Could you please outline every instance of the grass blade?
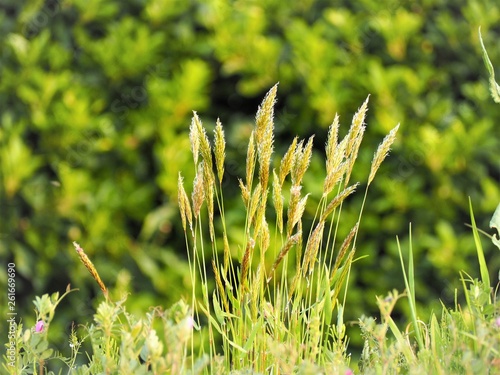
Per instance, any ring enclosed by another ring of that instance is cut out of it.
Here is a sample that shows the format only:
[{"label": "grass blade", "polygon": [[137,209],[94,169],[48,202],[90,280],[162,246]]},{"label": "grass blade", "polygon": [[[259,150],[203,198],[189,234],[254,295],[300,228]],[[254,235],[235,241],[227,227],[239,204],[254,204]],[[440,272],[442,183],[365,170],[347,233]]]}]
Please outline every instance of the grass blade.
[{"label": "grass blade", "polygon": [[470,198],[469,199],[469,204],[473,236],[476,248],[480,269],[481,278],[484,285],[486,287],[490,290],[491,284],[488,270],[485,259],[483,250],[480,239],[473,212],[472,205]]},{"label": "grass blade", "polygon": [[410,223],[409,234],[409,253],[408,276],[406,275],[404,260],[399,240],[397,237],[397,242],[398,250],[400,258],[403,275],[408,296],[408,300],[410,305],[412,320],[418,345],[421,350],[424,349],[424,344],[422,335],[418,321],[417,313],[416,308],[415,291],[414,280],[414,268],[412,246],[411,229],[411,225]]}]

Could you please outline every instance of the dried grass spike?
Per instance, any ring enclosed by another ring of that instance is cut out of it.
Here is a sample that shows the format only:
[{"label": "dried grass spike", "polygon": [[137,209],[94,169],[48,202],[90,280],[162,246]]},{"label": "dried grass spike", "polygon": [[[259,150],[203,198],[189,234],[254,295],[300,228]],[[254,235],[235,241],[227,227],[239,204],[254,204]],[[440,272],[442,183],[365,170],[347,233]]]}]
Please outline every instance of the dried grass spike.
[{"label": "dried grass spike", "polygon": [[204,167],[203,172],[203,184],[205,196],[205,200],[207,205],[207,209],[209,217],[209,224],[210,238],[213,243],[215,239],[214,220],[214,183],[215,185],[213,172],[211,169]]},{"label": "dried grass spike", "polygon": [[256,219],[256,213],[261,199],[261,195],[262,191],[260,183],[256,186],[256,187],[252,195],[247,213],[248,227],[249,225],[249,228]]},{"label": "dried grass spike", "polygon": [[297,204],[294,208],[293,212],[292,212],[290,217],[289,220],[291,220],[289,232],[294,228],[297,223],[301,220],[304,212],[309,194],[305,196],[297,202]]},{"label": "dried grass spike", "polygon": [[294,218],[296,214],[298,203],[300,199],[301,186],[292,186],[291,190],[290,191],[290,200],[288,205],[287,216],[287,235],[290,236],[295,222]]},{"label": "dried grass spike", "polygon": [[240,188],[242,193],[242,198],[245,205],[246,206],[248,206],[249,198],[250,200],[250,195],[249,191],[241,179],[238,179]]},{"label": "dried grass spike", "polygon": [[276,213],[276,224],[279,231],[281,234],[283,231],[283,206],[284,198],[282,194],[282,185],[277,174],[273,168],[273,191],[272,195],[273,203]]},{"label": "dried grass spike", "polygon": [[73,244],[82,262],[86,267],[99,286],[106,298],[108,297],[108,293],[107,289],[101,279],[95,267],[78,243],[74,242],[73,243]]},{"label": "dried grass spike", "polygon": [[303,177],[307,169],[308,169],[312,153],[312,149],[313,141],[314,136],[311,136],[308,141],[307,146],[303,146],[304,141],[302,139],[297,146],[294,156],[294,163],[291,174],[293,186],[300,185]]},{"label": "dried grass spike", "polygon": [[199,139],[197,122],[199,121],[197,114],[194,110],[193,112],[193,117],[191,122],[189,136],[192,154],[193,154],[194,161],[194,165],[197,166],[198,162],[199,150]]},{"label": "dried grass spike", "polygon": [[204,162],[200,162],[198,165],[197,173],[194,179],[193,185],[192,200],[193,212],[196,220],[199,216],[201,207],[205,198],[204,179]]},{"label": "dried grass spike", "polygon": [[343,202],[347,197],[355,191],[358,185],[358,183],[355,184],[350,186],[346,188],[335,197],[328,205],[325,209],[321,216],[320,221],[326,221],[327,218],[339,204]]},{"label": "dried grass spike", "polygon": [[290,172],[292,169],[294,165],[295,159],[294,157],[297,146],[298,137],[295,137],[280,163],[279,174],[279,181],[281,185],[282,185],[286,177]]},{"label": "dried grass spike", "polygon": [[[261,189],[262,193],[261,191],[260,197],[257,208],[255,219],[255,228],[254,230],[256,234],[260,234],[261,229],[261,225],[265,223],[266,222],[265,215],[267,205],[268,189],[263,190]],[[260,182],[259,185],[257,186],[260,186]]]},{"label": "dried grass spike", "polygon": [[332,123],[329,127],[326,145],[325,147],[326,153],[326,169],[327,175],[331,173],[334,165],[335,165],[335,152],[337,148],[338,144],[339,117],[337,113]]},{"label": "dried grass spike", "polygon": [[364,126],[364,122],[366,114],[368,107],[369,95],[365,101],[353,117],[351,126],[348,133],[348,143],[346,153],[348,157],[352,154],[354,143],[359,139],[361,130]]},{"label": "dried grass spike", "polygon": [[292,247],[294,245],[298,243],[300,236],[301,238],[302,232],[300,231],[298,232],[292,236],[288,237],[285,243],[281,249],[273,264],[269,273],[269,276],[267,280],[268,284],[272,278],[274,273],[276,269],[289,251]]},{"label": "dried grass spike", "polygon": [[291,177],[292,185],[295,186],[301,185],[298,178],[299,164],[303,156],[304,140],[300,140],[295,149],[295,151],[293,157],[294,161],[293,162],[291,173]]},{"label": "dried grass spike", "polygon": [[274,105],[276,101],[276,97],[278,84],[276,84],[268,91],[266,95],[258,109],[256,116],[256,139],[258,144],[262,143],[264,136],[267,134],[266,130],[273,127]]},{"label": "dried grass spike", "polygon": [[347,236],[344,240],[337,255],[334,266],[333,267],[331,272],[330,281],[332,282],[340,265],[340,264],[344,258],[351,243],[355,235],[358,231],[359,225],[359,221],[351,230]]},{"label": "dried grass spike", "polygon": [[226,277],[229,267],[231,257],[231,253],[226,232],[223,233],[224,249],[224,255],[223,272],[223,276]]},{"label": "dried grass spike", "polygon": [[192,230],[192,213],[188,197],[186,192],[184,188],[183,179],[179,171],[178,182],[178,200],[182,223],[184,231],[186,232],[186,221],[188,222],[191,230]]},{"label": "dried grass spike", "polygon": [[395,140],[397,132],[399,128],[399,123],[389,132],[380,144],[376,152],[375,152],[373,160],[372,160],[370,172],[368,180],[368,186],[372,182],[378,169],[383,161],[387,156],[390,150],[391,146]]},{"label": "dried grass spike", "polygon": [[308,240],[306,245],[306,249],[304,253],[304,257],[302,269],[302,273],[303,277],[308,276],[305,274],[311,274],[314,268],[314,262],[316,261],[316,257],[323,235],[325,221],[320,221],[312,233]]},{"label": "dried grass spike", "polygon": [[274,140],[272,127],[265,130],[264,136],[262,140],[258,145],[259,169],[259,180],[263,188],[267,188],[269,177],[269,172],[271,157],[273,150],[273,142]]},{"label": "dried grass spike", "polygon": [[246,187],[249,192],[252,187],[254,173],[256,160],[255,139],[255,134],[252,130],[250,137],[247,151],[246,164]]},{"label": "dried grass spike", "polygon": [[336,185],[338,183],[341,181],[343,176],[347,170],[347,167],[350,165],[346,162],[342,162],[333,170],[328,174],[325,178],[323,189],[323,197],[327,196],[333,189]]},{"label": "dried grass spike", "polygon": [[354,246],[347,256],[344,262],[342,267],[338,269],[341,272],[337,275],[334,275],[333,280],[335,280],[334,287],[333,292],[332,290],[331,296],[332,306],[335,305],[342,286],[348,274],[351,265],[353,261],[354,256],[356,249]]},{"label": "dried grass spike", "polygon": [[219,119],[217,119],[216,124],[214,131],[214,150],[217,172],[218,178],[220,184],[222,182],[224,171],[225,149],[225,142],[224,131],[221,123]]},{"label": "dried grass spike", "polygon": [[243,296],[245,291],[247,290],[247,281],[248,273],[250,266],[252,256],[255,245],[255,241],[251,238],[249,238],[246,247],[245,252],[242,259],[242,266],[241,270],[240,279],[241,295]]},{"label": "dried grass spike", "polygon": [[213,165],[211,148],[209,140],[206,134],[205,128],[203,126],[201,121],[195,111],[194,120],[195,126],[197,127],[198,143],[199,141],[200,152],[205,163],[207,168],[211,170]]},{"label": "dried grass spike", "polygon": [[345,159],[345,152],[347,145],[348,138],[344,137],[343,139],[337,146],[333,151],[333,155],[329,156],[332,151],[327,151],[327,159],[326,164],[327,174],[324,182],[323,195],[324,196],[328,195],[336,184],[336,183],[340,181],[342,177],[346,172],[347,168],[350,164]]},{"label": "dried grass spike", "polygon": [[359,130],[358,136],[354,141],[352,148],[348,157],[348,167],[346,171],[345,183],[348,184],[351,175],[358,155],[358,153],[363,137],[366,128],[365,126],[361,126]]},{"label": "dried grass spike", "polygon": [[310,163],[312,153],[312,149],[314,136],[311,136],[303,150],[302,154],[299,160],[296,160],[297,165],[296,184],[300,184],[304,175],[308,168]]},{"label": "dried grass spike", "polygon": [[265,216],[262,216],[260,234],[261,239],[260,243],[260,247],[262,259],[263,261],[265,252],[268,250],[270,243],[270,235],[269,226],[265,218]]}]

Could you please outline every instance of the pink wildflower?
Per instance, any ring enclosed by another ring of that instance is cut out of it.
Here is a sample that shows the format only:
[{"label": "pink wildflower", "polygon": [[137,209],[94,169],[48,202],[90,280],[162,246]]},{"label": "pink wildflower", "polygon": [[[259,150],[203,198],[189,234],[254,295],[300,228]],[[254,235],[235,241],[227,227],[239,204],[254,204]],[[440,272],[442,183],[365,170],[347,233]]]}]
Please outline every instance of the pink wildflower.
[{"label": "pink wildflower", "polygon": [[345,375],[354,375],[354,373],[351,369],[347,369],[345,372]]},{"label": "pink wildflower", "polygon": [[35,331],[36,333],[40,333],[43,332],[44,327],[44,323],[43,320],[39,320],[36,324],[35,327]]}]

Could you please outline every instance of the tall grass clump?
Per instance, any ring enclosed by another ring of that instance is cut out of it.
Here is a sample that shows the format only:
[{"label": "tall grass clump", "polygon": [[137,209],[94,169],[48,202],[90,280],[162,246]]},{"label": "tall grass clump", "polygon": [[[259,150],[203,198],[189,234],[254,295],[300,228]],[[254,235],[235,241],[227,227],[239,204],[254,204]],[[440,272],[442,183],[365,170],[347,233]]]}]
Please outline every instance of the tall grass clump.
[{"label": "tall grass clump", "polygon": [[[377,301],[380,311],[380,324],[374,318],[362,317],[359,322],[364,340],[364,346],[359,366],[363,374],[380,374],[397,373],[422,374],[500,374],[500,304],[498,297],[500,283],[498,279],[496,285],[492,285],[471,204],[470,203],[471,226],[478,259],[480,278],[475,278],[464,272],[460,273],[463,291],[456,290],[454,306],[448,307],[443,304],[439,315],[433,312],[427,322],[421,320],[415,304],[416,297],[414,263],[411,241],[411,227],[407,264],[405,264],[403,252],[398,240],[398,246],[406,289],[405,293],[401,294],[394,290],[385,297],[378,297]],[[398,327],[391,315],[396,304],[403,296],[407,299],[410,310],[411,320],[403,330]],[[500,223],[500,204],[489,225],[496,229]],[[491,238],[495,244],[498,239],[496,234]]]},{"label": "tall grass clump", "polygon": [[[358,188],[358,182],[352,182],[351,177],[365,130],[365,119],[368,107],[368,97],[354,115],[348,133],[339,141],[339,115],[329,127],[326,145],[326,170],[321,197],[312,218],[304,218],[310,193],[303,191],[302,181],[309,166],[313,149],[313,137],[306,140],[294,139],[279,163],[273,163],[274,137],[274,111],[277,89],[276,84],[266,95],[257,111],[255,126],[249,138],[246,160],[246,174],[239,181],[245,218],[244,231],[238,244],[230,240],[230,229],[226,224],[222,183],[224,177],[225,147],[224,129],[217,119],[212,144],[198,115],[194,113],[190,129],[190,140],[196,173],[190,197],[184,188],[183,177],[179,175],[179,203],[189,260],[195,322],[206,342],[193,357],[205,353],[209,354],[211,372],[250,369],[257,372],[278,374],[315,373],[320,367],[333,374],[348,370],[349,361],[343,316],[349,273],[356,251],[356,238],[359,228],[363,207],[346,238],[339,238],[338,228],[343,202]],[[397,125],[381,143],[373,158],[363,201],[379,167],[386,156],[398,130]],[[191,348],[195,351],[195,339]]]},{"label": "tall grass clump", "polygon": [[[380,324],[372,317],[360,317],[359,323],[364,341],[364,346],[359,365],[360,371],[364,374],[406,373],[411,374],[500,374],[500,303],[498,296],[500,289],[500,271],[495,285],[492,284],[479,233],[481,232],[491,239],[492,243],[500,249],[500,203],[497,207],[490,221],[490,227],[497,231],[490,235],[478,229],[475,220],[471,202],[469,200],[472,233],[478,259],[480,278],[475,278],[464,271],[460,272],[463,298],[459,298],[459,291],[455,290],[454,306],[450,308],[443,304],[440,316],[433,312],[427,322],[420,320],[416,305],[415,271],[412,246],[411,225],[409,238],[408,259],[406,265],[399,239],[397,242],[406,290],[402,295],[394,290],[385,297],[377,297],[380,314]],[[396,324],[391,315],[396,304],[401,297],[406,297],[410,309],[411,321],[402,331]],[[500,103],[500,87],[495,79],[495,73],[479,31],[479,36],[483,60],[488,71],[491,96],[496,103]]]}]

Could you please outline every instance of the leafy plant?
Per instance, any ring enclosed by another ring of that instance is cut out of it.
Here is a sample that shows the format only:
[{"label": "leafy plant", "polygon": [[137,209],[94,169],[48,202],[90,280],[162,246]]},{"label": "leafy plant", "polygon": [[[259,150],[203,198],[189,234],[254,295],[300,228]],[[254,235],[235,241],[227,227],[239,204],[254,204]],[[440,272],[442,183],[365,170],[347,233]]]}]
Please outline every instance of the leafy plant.
[{"label": "leafy plant", "polygon": [[[100,303],[92,321],[77,326],[73,325],[67,343],[65,353],[53,349],[51,342],[51,324],[54,318],[56,307],[67,294],[75,290],[68,287],[62,297],[57,293],[36,298],[34,303],[38,321],[36,327],[26,329],[22,324],[17,325],[14,361],[4,360],[3,369],[9,374],[23,374],[46,375],[55,374],[50,368],[59,370],[59,375],[64,371],[68,374],[98,374],[102,373],[115,374],[184,374],[190,368],[192,374],[199,373],[207,364],[207,358],[199,357],[191,368],[191,361],[187,361],[188,355],[188,343],[191,339],[193,324],[192,312],[187,304],[180,301],[166,310],[159,307],[153,308],[147,313],[138,315],[130,314],[124,304],[126,299],[116,302],[107,299]],[[90,350],[83,354],[82,349],[85,342],[90,345]]]}]

